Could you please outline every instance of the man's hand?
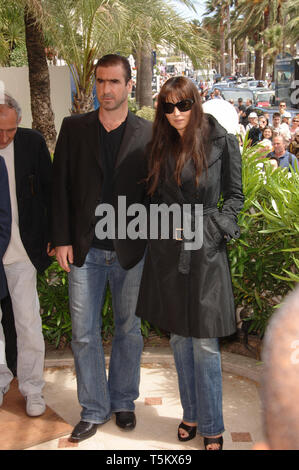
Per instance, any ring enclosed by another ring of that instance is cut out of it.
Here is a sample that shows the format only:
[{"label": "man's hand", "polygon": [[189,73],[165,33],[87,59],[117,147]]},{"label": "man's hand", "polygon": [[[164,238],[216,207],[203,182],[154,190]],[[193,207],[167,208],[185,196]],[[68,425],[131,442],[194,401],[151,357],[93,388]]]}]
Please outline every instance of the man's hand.
[{"label": "man's hand", "polygon": [[73,264],[73,249],[71,245],[67,245],[69,246],[59,246],[55,248],[56,254],[56,258],[61,268],[67,272],[70,272],[70,268],[68,263]]},{"label": "man's hand", "polygon": [[51,244],[49,243],[48,242],[47,249],[47,253],[49,257],[51,257],[55,255],[55,248],[51,248]]}]

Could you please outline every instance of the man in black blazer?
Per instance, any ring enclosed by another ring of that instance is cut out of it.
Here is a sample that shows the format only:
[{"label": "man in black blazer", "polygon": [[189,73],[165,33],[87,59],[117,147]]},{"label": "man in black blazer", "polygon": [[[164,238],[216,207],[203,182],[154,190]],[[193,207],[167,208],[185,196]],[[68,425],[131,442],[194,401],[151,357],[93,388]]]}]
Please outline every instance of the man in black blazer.
[{"label": "man in black blazer", "polygon": [[[135,175],[135,183],[121,193],[128,195],[128,203],[141,202],[144,196],[144,186],[139,182],[146,174],[144,159],[145,147],[151,137],[151,124],[128,111],[128,95],[132,90],[131,68],[126,58],[112,54],[100,58],[95,69],[96,87],[100,108],[87,114],[65,118],[58,138],[54,158],[53,198],[52,211],[52,234],[58,262],[69,274],[69,292],[72,321],[72,348],[75,360],[79,401],[82,407],[81,420],[75,427],[70,439],[77,442],[92,436],[99,425],[109,420],[112,413],[116,413],[116,424],[124,429],[133,429],[136,423],[134,401],[139,395],[140,361],[143,345],[139,320],[135,315],[136,305],[143,265],[144,241],[115,245],[113,240],[105,236],[103,207],[112,207],[115,200],[116,190],[129,170]],[[106,376],[104,354],[101,341],[101,312],[108,281],[112,293],[115,330],[110,361],[108,382]],[[125,260],[122,264],[131,269],[123,270],[119,259]]]},{"label": "man in black blazer", "polygon": [[[10,239],[11,231],[11,212],[9,192],[8,177],[4,160],[0,155],[0,300],[4,298],[7,294],[7,285],[2,260],[4,254],[7,248]],[[7,387],[13,377],[11,372],[7,366],[5,350],[5,339],[1,321],[2,317],[1,305],[0,308],[0,381],[0,407],[2,404],[4,395],[7,390]]]},{"label": "man in black blazer", "polygon": [[17,127],[21,119],[21,111],[17,102],[6,93],[0,105],[0,151],[5,160],[8,173],[12,218],[11,239],[3,257],[3,262],[9,293],[11,298],[17,337],[17,347],[18,351],[17,372],[19,388],[26,401],[26,411],[29,416],[39,416],[45,412],[45,404],[42,394],[44,384],[43,375],[45,346],[43,337],[38,296],[36,286],[36,276],[50,265],[51,261],[48,255],[50,238],[49,227],[51,176],[52,165],[50,156],[44,139],[37,131]]}]

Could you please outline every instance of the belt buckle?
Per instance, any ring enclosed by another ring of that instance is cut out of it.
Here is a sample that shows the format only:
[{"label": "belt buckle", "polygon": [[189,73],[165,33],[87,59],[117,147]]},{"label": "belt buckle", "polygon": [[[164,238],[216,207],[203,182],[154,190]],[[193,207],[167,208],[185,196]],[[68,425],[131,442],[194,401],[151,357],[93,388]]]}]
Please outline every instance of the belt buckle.
[{"label": "belt buckle", "polygon": [[179,241],[183,241],[183,238],[179,238],[178,235],[177,231],[178,232],[179,231],[183,231],[183,228],[176,228],[175,231],[175,240]]}]

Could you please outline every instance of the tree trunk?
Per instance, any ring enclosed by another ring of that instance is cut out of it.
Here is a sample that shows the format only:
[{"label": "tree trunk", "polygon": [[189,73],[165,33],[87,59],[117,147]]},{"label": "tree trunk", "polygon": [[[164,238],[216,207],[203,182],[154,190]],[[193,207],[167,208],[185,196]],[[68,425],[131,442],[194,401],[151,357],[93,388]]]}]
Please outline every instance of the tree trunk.
[{"label": "tree trunk", "polygon": [[54,151],[56,140],[56,133],[54,121],[54,114],[52,110],[50,96],[50,84],[49,73],[45,51],[44,38],[42,30],[36,19],[26,6],[24,12],[26,43],[29,71],[30,94],[31,96],[32,128],[37,130],[43,134],[50,152]]},{"label": "tree trunk", "polygon": [[140,82],[141,84],[140,75],[140,70],[141,56],[141,52],[139,47],[136,51],[135,63],[137,71],[136,76],[136,84],[135,99],[137,104],[139,105],[140,101]]},{"label": "tree trunk", "polygon": [[230,12],[230,7],[229,2],[226,7],[226,13],[227,29],[227,33],[228,41],[227,39],[228,47],[228,64],[227,75],[232,75],[232,40],[230,36],[231,31]]},{"label": "tree trunk", "polygon": [[153,103],[152,98],[152,49],[150,40],[145,40],[142,46],[141,52],[139,72],[138,74],[139,88],[139,101],[138,103],[140,107],[147,106],[152,107]]},{"label": "tree trunk", "polygon": [[[264,13],[264,32],[269,26],[269,20],[270,10],[269,5],[265,8]],[[264,53],[263,60],[262,79],[263,80],[265,80],[266,76],[269,59],[267,55],[266,57]],[[270,48],[270,44],[268,43],[264,44],[264,48],[263,48],[265,51],[265,45],[268,50]]]},{"label": "tree trunk", "polygon": [[87,94],[84,89],[79,89],[79,92],[74,95],[73,97],[73,101],[71,113],[74,114],[80,114],[89,112],[93,110],[94,110],[94,99],[92,94]]},{"label": "tree trunk", "polygon": [[262,70],[262,51],[260,50],[255,50],[255,68],[254,75],[256,80],[261,80]]},{"label": "tree trunk", "polygon": [[221,11],[220,30],[220,49],[221,47],[220,54],[221,54],[220,61],[220,72],[222,76],[225,76],[226,75],[225,68],[225,38],[224,21],[225,11],[223,6],[221,6]]},{"label": "tree trunk", "polygon": [[245,73],[249,73],[249,68],[248,51],[248,38],[246,35],[244,42],[244,47],[242,57],[241,63],[245,63],[245,69],[244,67]]}]

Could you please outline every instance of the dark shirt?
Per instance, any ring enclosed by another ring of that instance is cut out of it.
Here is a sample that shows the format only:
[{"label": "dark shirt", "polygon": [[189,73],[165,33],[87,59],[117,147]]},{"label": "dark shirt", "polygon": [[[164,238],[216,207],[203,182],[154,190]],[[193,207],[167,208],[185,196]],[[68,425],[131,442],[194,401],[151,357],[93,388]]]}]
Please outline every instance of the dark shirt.
[{"label": "dark shirt", "polygon": [[[112,207],[113,191],[113,181],[115,166],[122,139],[127,121],[125,120],[119,127],[109,132],[105,128],[99,121],[100,145],[100,154],[103,170],[103,180],[101,196],[101,204],[110,204]],[[99,240],[95,234],[93,241],[92,246],[99,249],[111,251],[114,251],[113,241],[109,239]],[[96,222],[98,222],[102,218],[106,218],[106,214],[102,216],[98,216]]]},{"label": "dark shirt", "polygon": [[254,127],[249,130],[248,138],[251,140],[251,146],[255,145],[256,144],[261,141],[263,137],[262,132],[262,130],[258,127]]}]

